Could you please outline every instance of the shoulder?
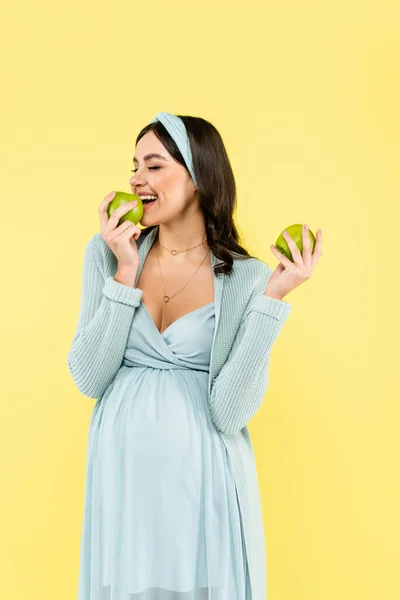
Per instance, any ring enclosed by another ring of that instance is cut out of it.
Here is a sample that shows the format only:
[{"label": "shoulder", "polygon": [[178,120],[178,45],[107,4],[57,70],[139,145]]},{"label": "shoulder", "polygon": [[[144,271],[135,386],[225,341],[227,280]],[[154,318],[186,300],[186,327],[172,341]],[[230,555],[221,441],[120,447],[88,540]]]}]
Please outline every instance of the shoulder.
[{"label": "shoulder", "polygon": [[91,236],[88,241],[86,246],[86,250],[92,253],[94,258],[95,258],[96,262],[101,259],[104,253],[104,246],[108,247],[105,243],[102,237],[100,232],[97,232]]},{"label": "shoulder", "polygon": [[232,271],[229,275],[223,275],[224,281],[224,301],[225,305],[231,312],[231,317],[234,321],[236,319],[241,322],[249,315],[257,299],[264,293],[269,279],[272,273],[271,269],[266,263],[253,256],[247,258],[232,252],[234,259]]},{"label": "shoulder", "polygon": [[236,303],[241,306],[243,315],[248,314],[258,297],[263,294],[267,286],[268,281],[272,274],[272,269],[265,263],[256,257],[244,258],[234,257],[234,268],[232,271],[233,278],[228,285],[230,289],[230,294],[236,298]]},{"label": "shoulder", "polygon": [[118,263],[117,259],[112,251],[104,240],[100,232],[97,232],[91,236],[86,245],[86,253],[90,255],[95,265],[102,275],[105,278],[114,272]]},{"label": "shoulder", "polygon": [[248,282],[259,280],[269,279],[272,273],[272,269],[264,262],[256,257],[244,258],[240,255],[234,252],[233,251],[234,263],[234,268],[233,270],[238,278],[245,278]]}]

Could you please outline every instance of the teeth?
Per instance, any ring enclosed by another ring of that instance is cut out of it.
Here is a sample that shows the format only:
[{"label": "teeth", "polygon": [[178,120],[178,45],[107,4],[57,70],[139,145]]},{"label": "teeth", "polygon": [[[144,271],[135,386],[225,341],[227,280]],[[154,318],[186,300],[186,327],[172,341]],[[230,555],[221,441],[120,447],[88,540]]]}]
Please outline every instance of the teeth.
[{"label": "teeth", "polygon": [[141,196],[139,197],[143,200],[144,199],[155,199],[158,197],[156,196]]}]

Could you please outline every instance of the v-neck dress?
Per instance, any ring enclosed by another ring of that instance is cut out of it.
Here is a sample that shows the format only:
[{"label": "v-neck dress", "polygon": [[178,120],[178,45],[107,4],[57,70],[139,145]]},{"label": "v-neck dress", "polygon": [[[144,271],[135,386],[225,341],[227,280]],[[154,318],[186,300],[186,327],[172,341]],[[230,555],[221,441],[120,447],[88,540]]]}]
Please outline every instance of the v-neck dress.
[{"label": "v-neck dress", "polygon": [[215,319],[213,302],[185,314],[160,333],[142,301],[135,311],[122,363],[116,376],[94,407],[89,426],[83,523],[81,542],[78,600],[251,600],[241,516],[229,456],[218,431],[212,422],[207,401],[210,358]]}]

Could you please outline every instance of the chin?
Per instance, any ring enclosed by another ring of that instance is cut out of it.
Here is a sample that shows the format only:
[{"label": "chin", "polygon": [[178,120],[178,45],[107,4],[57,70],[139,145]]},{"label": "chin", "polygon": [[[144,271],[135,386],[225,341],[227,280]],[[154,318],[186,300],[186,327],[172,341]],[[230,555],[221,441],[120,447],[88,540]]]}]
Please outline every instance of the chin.
[{"label": "chin", "polygon": [[153,219],[144,213],[144,214],[140,222],[141,225],[147,227],[155,225],[158,225],[158,222],[154,219]]}]

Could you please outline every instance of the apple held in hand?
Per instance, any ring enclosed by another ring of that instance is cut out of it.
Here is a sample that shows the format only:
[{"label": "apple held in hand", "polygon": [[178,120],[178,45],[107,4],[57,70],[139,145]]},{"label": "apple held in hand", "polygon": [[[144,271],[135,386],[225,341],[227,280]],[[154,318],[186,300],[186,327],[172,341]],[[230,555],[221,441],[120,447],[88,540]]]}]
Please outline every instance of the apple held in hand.
[{"label": "apple held in hand", "polygon": [[118,226],[126,220],[130,220],[132,222],[136,225],[139,223],[143,216],[144,211],[143,204],[141,198],[137,195],[120,191],[116,191],[114,197],[107,207],[107,211],[108,217],[120,206],[125,203],[134,201],[135,200],[137,201],[137,205],[127,212],[119,219]]},{"label": "apple held in hand", "polygon": [[[302,224],[293,224],[285,229],[294,241],[299,249],[301,256],[303,252],[302,227]],[[282,232],[278,237],[275,244],[276,249],[288,258],[291,262],[295,262],[294,261],[291,251],[284,237]],[[309,228],[308,230],[310,239],[311,247],[311,253],[313,253],[316,241],[315,236]]]}]

